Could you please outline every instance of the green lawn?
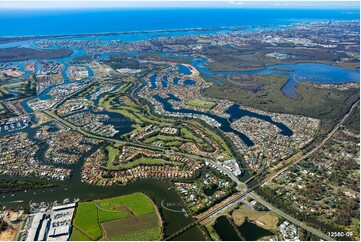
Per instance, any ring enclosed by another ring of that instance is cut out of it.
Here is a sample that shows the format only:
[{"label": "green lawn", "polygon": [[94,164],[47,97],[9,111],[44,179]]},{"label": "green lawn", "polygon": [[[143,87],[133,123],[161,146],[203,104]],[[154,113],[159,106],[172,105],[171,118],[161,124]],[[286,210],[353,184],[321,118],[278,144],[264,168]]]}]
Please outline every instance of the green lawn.
[{"label": "green lawn", "polygon": [[219,135],[207,128],[201,125],[201,124],[194,120],[188,120],[187,123],[188,123],[195,126],[196,128],[200,130],[206,134],[214,141],[218,143],[227,154],[229,157],[233,157],[232,153],[230,149],[226,143]]},{"label": "green lawn", "polygon": [[199,145],[205,143],[204,140],[198,137],[192,133],[192,132],[185,128],[181,128],[181,132],[183,136],[184,137],[188,139],[192,139],[193,140]]},{"label": "green lawn", "polygon": [[183,142],[176,141],[173,141],[169,142],[163,143],[164,146],[169,147],[179,147],[182,143]]},{"label": "green lawn", "polygon": [[171,141],[169,142],[178,141],[185,141],[185,140],[178,136],[170,135],[164,135],[158,134],[160,135],[153,136],[144,140],[143,143],[147,143],[145,144],[151,143],[158,140],[165,141]]},{"label": "green lawn", "polygon": [[[98,240],[103,236],[100,223],[111,221],[135,215],[137,216],[154,213],[155,209],[152,201],[148,197],[141,193],[133,193],[133,194],[95,201],[79,203],[74,220],[74,229],[71,236],[71,240],[89,240],[83,233],[89,236],[93,240]],[[82,234],[79,230],[83,232]]]},{"label": "green lawn", "polygon": [[192,139],[202,150],[207,151],[212,151],[213,149],[210,144],[201,138],[194,134],[192,132],[185,128],[182,128],[181,131],[182,136],[188,139]]},{"label": "green lawn", "polygon": [[152,202],[148,197],[141,193],[133,193],[133,194],[116,197],[107,199],[105,199],[98,201],[98,206],[104,209],[108,210],[119,211],[118,209],[121,205],[125,206],[129,209],[137,216],[146,214],[151,213],[155,211]]},{"label": "green lawn", "polygon": [[91,201],[93,202],[85,202],[79,203],[76,213],[74,221],[74,225],[85,233],[94,240],[98,239],[102,237],[102,234],[98,221],[97,209],[95,205],[95,201]]},{"label": "green lawn", "polygon": [[72,232],[70,237],[70,241],[89,241],[90,239],[90,238],[86,236],[76,228],[74,227],[73,226]]},{"label": "green lawn", "polygon": [[110,164],[114,161],[116,157],[119,153],[119,150],[116,148],[112,146],[107,146],[106,149],[108,153],[108,164]]},{"label": "green lawn", "polygon": [[209,109],[213,108],[216,104],[216,103],[208,101],[205,101],[198,98],[194,98],[189,100],[185,103],[185,104],[197,107]]},{"label": "green lawn", "polygon": [[101,223],[110,221],[127,217],[129,216],[129,213],[125,211],[112,212],[108,212],[100,209],[98,209],[99,222]]}]

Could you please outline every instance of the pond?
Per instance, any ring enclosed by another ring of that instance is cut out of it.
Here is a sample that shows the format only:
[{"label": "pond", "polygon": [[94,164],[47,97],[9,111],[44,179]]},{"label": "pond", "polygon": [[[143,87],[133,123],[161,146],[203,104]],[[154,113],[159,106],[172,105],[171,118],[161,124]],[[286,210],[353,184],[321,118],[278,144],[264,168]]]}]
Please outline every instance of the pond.
[{"label": "pond", "polygon": [[212,196],[217,190],[218,186],[216,185],[214,186],[213,186],[209,188],[204,189],[204,194],[208,196]]},{"label": "pond", "polygon": [[219,236],[221,240],[226,241],[236,241],[240,240],[240,238],[229,220],[226,216],[222,216],[218,218],[217,219],[214,225],[214,229]]},{"label": "pond", "polygon": [[268,236],[274,235],[274,233],[268,230],[262,228],[253,223],[250,222],[246,220],[243,224],[237,227],[242,236],[248,241],[255,241],[263,237]]}]

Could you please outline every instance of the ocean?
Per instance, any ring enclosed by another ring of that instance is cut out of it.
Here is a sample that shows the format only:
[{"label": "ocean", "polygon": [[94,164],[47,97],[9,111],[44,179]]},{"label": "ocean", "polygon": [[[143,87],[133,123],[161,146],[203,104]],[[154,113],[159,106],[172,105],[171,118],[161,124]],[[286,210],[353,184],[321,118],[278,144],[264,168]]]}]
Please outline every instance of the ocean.
[{"label": "ocean", "polygon": [[359,20],[360,13],[359,9],[330,10],[312,9],[188,9],[181,9],[177,8],[169,9],[138,9],[63,9],[59,10],[51,9],[0,9],[0,36],[25,36],[48,35],[83,34],[98,33],[110,33],[136,31],[163,30],[188,29],[191,28],[206,28],[240,26],[263,26],[286,25],[297,23],[303,23],[316,21]]}]

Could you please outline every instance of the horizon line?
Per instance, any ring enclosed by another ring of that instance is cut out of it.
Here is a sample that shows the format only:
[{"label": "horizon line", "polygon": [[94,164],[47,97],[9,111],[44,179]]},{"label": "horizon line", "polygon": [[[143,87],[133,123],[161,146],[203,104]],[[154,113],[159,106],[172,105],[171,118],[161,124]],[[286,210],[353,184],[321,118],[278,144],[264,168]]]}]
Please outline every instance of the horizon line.
[{"label": "horizon line", "polygon": [[167,8],[202,8],[209,9],[216,8],[239,9],[319,9],[354,9],[360,10],[360,5],[359,1],[328,1],[324,0],[318,1],[312,1],[308,0],[304,1],[285,1],[287,0],[269,1],[231,0],[227,1],[221,0],[207,0],[209,1],[199,0],[195,1],[187,0],[168,1],[164,0],[135,0],[131,1],[127,0],[109,0],[105,2],[97,0],[78,0],[74,1],[68,0],[34,0],[15,0],[11,1],[5,0],[0,0],[0,8],[3,9],[112,9],[116,8],[131,9],[144,9]]}]

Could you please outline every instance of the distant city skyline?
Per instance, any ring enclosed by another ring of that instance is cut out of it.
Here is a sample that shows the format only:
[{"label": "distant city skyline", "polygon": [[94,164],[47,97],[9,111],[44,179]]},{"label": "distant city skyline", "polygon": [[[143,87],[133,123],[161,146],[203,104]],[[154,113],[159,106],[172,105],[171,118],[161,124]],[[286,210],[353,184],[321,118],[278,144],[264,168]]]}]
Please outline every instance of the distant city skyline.
[{"label": "distant city skyline", "polygon": [[232,0],[228,1],[212,0],[204,1],[200,0],[196,1],[186,0],[169,1],[165,0],[135,0],[131,1],[127,0],[110,0],[106,1],[92,0],[79,0],[75,1],[67,0],[35,0],[37,1],[29,0],[15,0],[11,1],[5,0],[0,0],[0,9],[20,9],[22,8],[29,9],[64,8],[113,8],[278,8],[319,9],[359,9],[360,7],[359,1],[281,1],[254,1],[244,0],[246,1]]}]

